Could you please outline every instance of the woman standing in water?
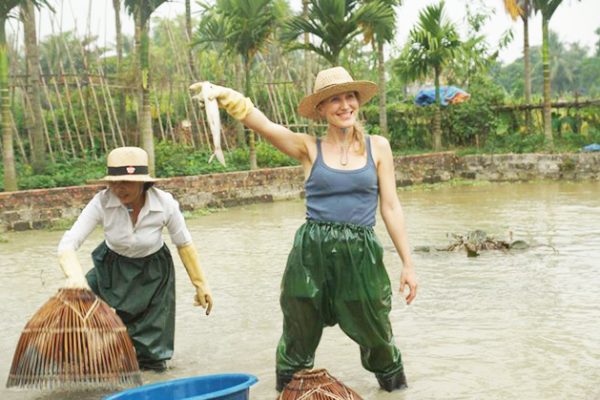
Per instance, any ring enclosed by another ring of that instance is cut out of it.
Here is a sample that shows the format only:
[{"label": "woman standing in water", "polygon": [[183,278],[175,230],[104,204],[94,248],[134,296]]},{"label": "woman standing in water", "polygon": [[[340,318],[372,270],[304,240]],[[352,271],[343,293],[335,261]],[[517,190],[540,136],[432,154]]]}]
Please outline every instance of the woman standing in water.
[{"label": "woman standing in water", "polygon": [[[408,285],[407,304],[411,303],[417,294],[417,281],[410,253],[401,206],[397,196],[392,152],[388,141],[383,137],[366,135],[358,119],[359,107],[376,94],[377,86],[370,81],[355,81],[343,67],[334,67],[320,72],[316,78],[314,92],[303,98],[298,107],[300,115],[315,120],[326,120],[328,132],[321,138],[294,132],[270,120],[252,104],[251,100],[231,89],[212,85],[211,92],[202,94],[216,101],[231,115],[269,141],[282,152],[298,160],[304,168],[307,215],[307,221],[298,229],[282,280],[280,302],[284,318],[283,331],[276,353],[277,390],[281,391],[298,370],[313,368],[315,353],[324,327],[339,324],[341,329],[360,346],[361,359],[364,367],[375,374],[382,389],[390,391],[407,387],[400,351],[395,345],[389,317],[392,293],[389,278],[383,263],[383,249],[373,230],[378,202],[388,232],[403,263],[400,281],[400,292]],[[200,85],[195,84],[190,89],[196,90]]]},{"label": "woman standing in water", "polygon": [[[96,194],[83,210],[75,223],[63,236],[58,247],[59,263],[67,278],[67,287],[90,288],[113,308],[123,321],[136,349],[136,355],[141,369],[161,372],[166,369],[166,361],[172,358],[174,347],[175,315],[175,274],[172,256],[162,237],[162,230],[166,227],[196,290],[195,303],[206,309],[206,315],[210,313],[213,302],[190,235],[177,202],[172,195],[153,186],[157,180],[148,175],[148,155],[143,149],[136,147],[121,147],[111,151],[107,158],[107,175],[102,179],[109,187]],[[105,240],[91,253],[94,267],[84,276],[76,251],[98,224],[102,226]]]}]

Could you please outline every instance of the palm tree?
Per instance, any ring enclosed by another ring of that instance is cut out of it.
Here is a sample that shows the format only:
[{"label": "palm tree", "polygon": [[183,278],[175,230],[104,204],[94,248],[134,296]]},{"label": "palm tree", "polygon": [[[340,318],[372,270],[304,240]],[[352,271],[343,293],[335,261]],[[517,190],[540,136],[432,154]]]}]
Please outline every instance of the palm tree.
[{"label": "palm tree", "polygon": [[[515,21],[519,16],[523,23],[523,48],[524,70],[524,96],[526,105],[531,103],[532,84],[531,77],[531,64],[529,38],[529,19],[532,13],[532,0],[503,0],[507,12]],[[531,125],[531,115],[528,110],[525,115],[526,119],[526,126],[528,132]]]},{"label": "palm tree", "polygon": [[8,47],[6,39],[6,21],[13,16],[10,12],[18,6],[24,5],[25,3],[30,2],[36,7],[47,6],[52,9],[45,0],[4,0],[0,2],[0,93],[3,147],[4,191],[15,191],[18,189],[14,155],[13,138],[13,128],[11,122],[11,107],[8,80],[9,75],[8,58]]},{"label": "palm tree", "polygon": [[[351,41],[361,33],[361,26],[375,26],[382,20],[389,20],[391,10],[382,1],[373,1],[366,3],[356,0],[315,0],[309,5],[308,18],[298,16],[291,18],[285,25],[285,29],[282,35],[282,40],[289,43],[287,49],[292,50],[302,49],[311,51],[321,56],[333,66],[338,65],[341,51],[349,45]],[[296,41],[300,35],[308,33],[318,38],[318,44],[300,42]]]},{"label": "palm tree", "polygon": [[379,104],[379,124],[381,132],[384,136],[388,136],[387,115],[386,87],[385,66],[384,45],[390,42],[394,39],[396,24],[395,12],[395,7],[402,5],[402,0],[370,0],[381,3],[382,8],[387,11],[387,16],[374,23],[360,22],[359,24],[362,28],[366,43],[371,43],[377,56]]},{"label": "palm tree", "polygon": [[[251,73],[252,65],[256,55],[265,49],[271,39],[285,9],[284,3],[271,0],[217,0],[215,7],[204,5],[204,13],[196,34],[194,44],[206,47],[215,43],[221,43],[227,53],[241,56],[243,64],[245,83],[244,93],[251,98]],[[257,165],[255,145],[255,136],[253,131],[249,131],[248,136],[251,169],[256,169]]]},{"label": "palm tree", "polygon": [[540,12],[542,16],[542,46],[543,68],[543,75],[544,79],[543,94],[544,102],[543,106],[544,124],[544,134],[548,143],[552,148],[553,144],[553,140],[551,114],[551,88],[549,42],[549,22],[556,10],[563,0],[532,0],[533,4],[535,10]]},{"label": "palm tree", "polygon": [[141,99],[141,110],[139,114],[138,128],[142,138],[142,146],[148,154],[149,158],[149,172],[153,175],[155,167],[154,147],[152,125],[150,102],[150,71],[149,48],[149,23],[151,15],[157,8],[168,0],[125,0],[125,6],[129,14],[134,16],[136,27],[136,48],[138,60],[140,92],[139,96]]},{"label": "palm tree", "polygon": [[455,26],[444,16],[444,0],[437,5],[432,5],[425,8],[420,14],[417,26],[410,31],[409,40],[402,54],[396,64],[396,71],[408,82],[427,77],[433,72],[434,76],[436,106],[434,115],[433,136],[433,146],[435,151],[441,150],[441,112],[440,77],[444,68],[454,57],[461,45]]}]

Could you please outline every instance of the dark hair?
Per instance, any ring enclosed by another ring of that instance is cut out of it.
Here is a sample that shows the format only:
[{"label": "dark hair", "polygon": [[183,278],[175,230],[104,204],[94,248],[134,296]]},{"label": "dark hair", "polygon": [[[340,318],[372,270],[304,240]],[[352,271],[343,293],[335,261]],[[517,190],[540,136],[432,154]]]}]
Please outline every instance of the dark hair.
[{"label": "dark hair", "polygon": [[145,192],[153,186],[155,182],[144,182],[143,189],[144,193]]}]

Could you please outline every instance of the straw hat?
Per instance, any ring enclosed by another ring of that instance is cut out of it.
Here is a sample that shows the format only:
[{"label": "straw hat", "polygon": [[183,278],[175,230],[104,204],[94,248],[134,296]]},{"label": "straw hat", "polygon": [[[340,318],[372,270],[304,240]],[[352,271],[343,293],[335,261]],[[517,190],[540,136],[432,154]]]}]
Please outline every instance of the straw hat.
[{"label": "straw hat", "polygon": [[138,147],[121,147],[113,150],[108,154],[107,161],[107,175],[98,181],[128,181],[155,182],[160,180],[150,176],[148,172],[148,156],[145,150]]},{"label": "straw hat", "polygon": [[316,107],[324,100],[334,95],[346,92],[353,91],[358,92],[359,105],[361,105],[367,102],[377,93],[378,87],[374,82],[368,81],[354,81],[350,74],[342,67],[333,67],[319,72],[315,80],[313,93],[304,97],[301,101],[298,107],[298,111],[301,116],[311,119],[316,120],[320,119],[320,115]]}]

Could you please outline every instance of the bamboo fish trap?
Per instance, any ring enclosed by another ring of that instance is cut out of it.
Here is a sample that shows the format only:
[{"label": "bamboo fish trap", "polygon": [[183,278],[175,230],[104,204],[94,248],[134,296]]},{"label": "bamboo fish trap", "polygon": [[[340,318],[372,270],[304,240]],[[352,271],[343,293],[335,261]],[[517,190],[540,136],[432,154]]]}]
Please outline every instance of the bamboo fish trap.
[{"label": "bamboo fish trap", "polygon": [[287,385],[281,393],[278,400],[362,400],[362,398],[353,390],[328,373],[325,369],[316,369],[312,370],[303,370],[295,373],[292,379]]},{"label": "bamboo fish trap", "polygon": [[134,347],[123,323],[115,312],[92,292],[86,289],[61,289],[40,308],[27,323],[18,342],[6,386],[39,389],[57,389],[86,388],[107,386],[112,387],[138,385],[142,383]]}]

